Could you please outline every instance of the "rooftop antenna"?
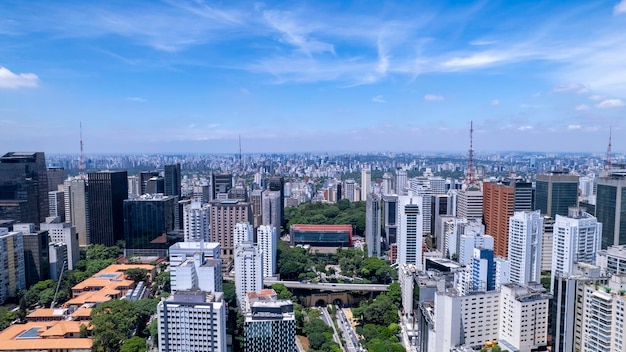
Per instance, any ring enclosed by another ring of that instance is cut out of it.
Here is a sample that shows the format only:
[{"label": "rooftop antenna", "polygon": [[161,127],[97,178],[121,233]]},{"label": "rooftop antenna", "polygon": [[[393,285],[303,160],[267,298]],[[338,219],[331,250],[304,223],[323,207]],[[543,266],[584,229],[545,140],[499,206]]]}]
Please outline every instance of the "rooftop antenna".
[{"label": "rooftop antenna", "polygon": [[80,146],[79,167],[79,179],[85,180],[87,178],[86,175],[86,166],[84,158],[83,148],[82,127],[82,122],[80,122]]},{"label": "rooftop antenna", "polygon": [[469,151],[468,170],[466,174],[466,183],[468,187],[475,184],[476,178],[475,169],[473,159],[473,121],[470,121],[470,142]]},{"label": "rooftop antenna", "polygon": [[610,126],[609,131],[609,140],[607,149],[607,153],[605,163],[605,170],[607,174],[609,173],[612,166],[611,159],[611,151],[612,145],[611,141],[612,133],[612,126]]}]

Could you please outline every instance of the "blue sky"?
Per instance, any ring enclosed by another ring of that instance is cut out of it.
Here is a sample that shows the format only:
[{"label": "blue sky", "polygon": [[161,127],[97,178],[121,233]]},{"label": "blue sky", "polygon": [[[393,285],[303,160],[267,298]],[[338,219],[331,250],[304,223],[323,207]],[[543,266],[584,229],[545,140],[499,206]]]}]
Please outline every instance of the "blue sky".
[{"label": "blue sky", "polygon": [[48,152],[78,152],[79,125],[82,121],[86,153],[103,152],[235,152],[241,134],[243,152],[340,151],[461,151],[467,149],[469,122],[474,121],[474,147],[478,152],[503,150],[604,152],[612,125],[614,150],[623,151],[626,117],[626,1],[446,1],[254,2],[226,1],[5,1],[0,2],[0,129],[5,150],[42,150]]}]

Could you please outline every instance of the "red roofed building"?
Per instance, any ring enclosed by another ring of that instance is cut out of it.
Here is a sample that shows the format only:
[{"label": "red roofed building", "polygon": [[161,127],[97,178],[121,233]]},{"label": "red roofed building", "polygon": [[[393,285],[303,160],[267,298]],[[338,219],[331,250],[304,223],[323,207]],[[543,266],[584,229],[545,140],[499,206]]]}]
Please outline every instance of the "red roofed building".
[{"label": "red roofed building", "polygon": [[293,224],[290,228],[291,245],[306,244],[319,247],[352,247],[352,238],[353,230],[352,225],[323,225],[301,224]]}]

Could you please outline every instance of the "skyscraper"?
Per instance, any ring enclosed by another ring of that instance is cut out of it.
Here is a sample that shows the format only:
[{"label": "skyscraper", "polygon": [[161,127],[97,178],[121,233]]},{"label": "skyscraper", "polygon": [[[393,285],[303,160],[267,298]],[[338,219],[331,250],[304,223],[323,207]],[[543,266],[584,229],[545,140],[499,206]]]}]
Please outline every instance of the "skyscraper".
[{"label": "skyscraper", "polygon": [[181,178],[182,180],[181,171],[181,167],[180,163],[169,165],[165,165],[164,170],[164,174],[165,190],[164,194],[167,196],[178,196],[180,199],[181,193]]},{"label": "skyscraper", "polygon": [[27,288],[40,281],[49,279],[49,242],[48,231],[37,231],[34,224],[15,224],[13,227],[14,231],[18,231],[22,233],[23,239],[24,258],[26,285]]},{"label": "skyscraper", "polygon": [[90,236],[90,244],[102,244],[108,246],[112,246],[124,238],[124,215],[123,202],[128,196],[128,192],[127,171],[101,171],[88,173],[89,193],[88,199]]},{"label": "skyscraper", "polygon": [[285,197],[285,184],[284,177],[280,176],[281,177],[270,177],[268,184],[268,189],[271,191],[280,192],[280,221],[279,225],[276,225],[276,229],[280,232],[280,228],[285,225],[284,220],[284,211],[285,205],[284,201]]},{"label": "skyscraper", "polygon": [[250,223],[246,222],[242,222],[236,224],[233,230],[233,242],[235,249],[239,245],[245,242],[254,242],[254,228]]},{"label": "skyscraper", "polygon": [[0,304],[10,297],[17,297],[19,291],[26,289],[25,264],[24,258],[23,235],[20,231],[9,232],[7,228],[0,228],[0,284]]},{"label": "skyscraper", "polygon": [[381,222],[381,200],[380,196],[374,193],[368,193],[366,199],[366,208],[365,239],[367,247],[368,256],[382,256],[381,247],[381,233],[382,229]]},{"label": "skyscraper", "polygon": [[263,273],[264,277],[269,277],[274,276],[277,272],[276,264],[277,256],[277,232],[275,227],[268,225],[261,225],[257,230],[257,242],[259,249],[262,253],[263,259]]},{"label": "skyscraper", "polygon": [[236,200],[215,200],[211,202],[210,211],[210,236],[212,242],[220,243],[222,254],[222,259],[226,262],[230,262],[234,255],[234,244],[233,229],[237,223],[245,222],[252,223],[252,213],[250,203],[241,202]]},{"label": "skyscraper", "polygon": [[74,265],[80,258],[80,252],[78,236],[76,228],[69,223],[60,221],[60,218],[48,217],[45,223],[40,224],[40,229],[43,231],[47,231],[51,243],[65,243],[67,247],[68,264],[67,269],[74,270]]},{"label": "skyscraper", "polygon": [[355,181],[353,179],[349,179],[344,181],[345,194],[344,198],[352,202],[355,201],[355,197],[356,187]]},{"label": "skyscraper", "polygon": [[0,158],[0,197],[3,201],[0,205],[0,218],[12,219],[18,222],[39,224],[45,221],[49,211],[47,171],[44,152],[9,152]]},{"label": "skyscraper", "polygon": [[567,216],[569,207],[577,206],[578,202],[578,182],[579,176],[569,174],[565,172],[558,172],[554,171],[549,173],[537,175],[536,182],[536,191],[535,210],[540,210],[541,214],[547,215],[553,218],[557,215]]},{"label": "skyscraper", "polygon": [[510,264],[510,282],[521,285],[526,285],[530,282],[540,283],[541,273],[541,250],[543,230],[543,219],[538,211],[524,211],[515,213],[509,220],[508,251],[508,260]]},{"label": "skyscraper", "polygon": [[528,211],[532,210],[533,196],[532,184],[529,182],[524,182],[518,179],[507,179],[500,182],[487,182],[483,183],[483,207],[484,221],[486,228],[486,232],[494,237],[495,243],[494,251],[496,256],[506,257],[508,253],[507,247],[509,242],[508,235],[509,217],[513,216],[514,212],[524,211]]},{"label": "skyscraper", "polygon": [[270,225],[274,227],[279,231],[281,226],[283,215],[283,210],[281,207],[281,196],[279,191],[274,191],[266,190],[262,192],[262,225]]},{"label": "skyscraper", "polygon": [[369,166],[365,165],[364,165],[361,171],[361,200],[366,200],[367,196],[371,191],[371,170]]},{"label": "skyscraper", "polygon": [[407,181],[407,171],[400,168],[397,168],[396,173],[396,180],[395,184],[396,188],[396,190],[395,194],[400,195],[404,194],[405,190],[408,186]]},{"label": "skyscraper", "polygon": [[216,173],[212,173],[211,178],[211,200],[222,199],[227,199],[229,191],[233,188],[233,179],[232,174],[226,173],[220,174]]},{"label": "skyscraper", "polygon": [[207,204],[203,204],[199,202],[193,201],[191,203],[184,206],[183,215],[183,224],[184,240],[185,242],[198,241],[203,241],[207,242],[210,241],[210,226],[209,222],[210,216],[210,206]]},{"label": "skyscraper", "polygon": [[[556,215],[553,231],[552,263],[551,274],[551,283],[555,282],[556,277],[574,272],[575,264],[580,263],[596,264],[596,254],[600,249],[601,240],[602,224],[597,222],[597,219],[580,208],[571,207],[567,216]],[[556,287],[554,284],[550,287]]]},{"label": "skyscraper", "polygon": [[422,197],[416,196],[398,196],[398,203],[399,219],[398,228],[398,264],[414,264],[420,271],[422,267],[422,257],[423,235],[422,236],[423,218],[421,212],[421,206],[423,201]]},{"label": "skyscraper", "polygon": [[55,191],[48,191],[49,201],[49,216],[55,217],[59,217],[63,222],[65,219],[65,200],[64,191]]},{"label": "skyscraper", "polygon": [[457,193],[457,204],[456,215],[461,218],[464,218],[468,220],[475,220],[483,217],[483,208],[484,202],[483,191],[477,188],[472,188],[464,190],[459,190]]},{"label": "skyscraper", "polygon": [[290,300],[278,300],[276,292],[271,289],[254,293],[250,293],[248,299],[248,305],[249,309],[244,313],[245,317],[244,326],[245,352],[262,352],[267,351],[270,345],[273,352],[294,352],[298,350],[296,343],[295,315],[293,309],[293,302]]},{"label": "skyscraper", "polygon": [[241,313],[247,311],[247,294],[250,292],[260,292],[263,288],[263,256],[258,247],[251,242],[246,242],[235,247],[235,279],[236,293]]},{"label": "skyscraper", "polygon": [[386,246],[390,246],[392,244],[397,242],[398,202],[398,195],[383,195],[383,214],[384,222],[385,238]]},{"label": "skyscraper", "polygon": [[598,178],[597,185],[596,212],[595,214],[598,220],[603,225],[602,230],[602,241],[601,246],[603,250],[610,246],[626,244],[626,172],[622,171],[614,171],[607,176]]},{"label": "skyscraper", "polygon": [[64,180],[67,178],[67,174],[66,170],[62,167],[51,167],[47,169],[48,187],[48,191],[54,191],[58,190],[58,186],[63,185]]},{"label": "skyscraper", "polygon": [[66,180],[64,183],[65,209],[65,221],[72,224],[76,228],[76,232],[78,236],[79,246],[82,248],[86,248],[91,242],[90,240],[88,191],[88,187],[86,181],[77,177],[76,179]]},{"label": "skyscraper", "polygon": [[135,255],[142,256],[154,256],[162,258],[167,256],[167,250],[175,240],[171,233],[174,229],[175,225],[175,213],[177,210],[177,196],[164,196],[160,194],[147,194],[131,200],[128,199],[123,201],[123,212],[124,216],[123,221],[124,226],[125,254],[127,257]]}]

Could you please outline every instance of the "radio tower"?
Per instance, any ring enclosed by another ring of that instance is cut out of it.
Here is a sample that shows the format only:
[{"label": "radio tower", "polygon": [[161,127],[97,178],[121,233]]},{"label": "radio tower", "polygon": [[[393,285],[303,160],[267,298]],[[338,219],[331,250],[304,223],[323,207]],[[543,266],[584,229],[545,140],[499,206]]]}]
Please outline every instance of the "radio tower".
[{"label": "radio tower", "polygon": [[612,146],[611,139],[611,127],[610,125],[609,134],[609,140],[607,149],[607,153],[605,163],[605,173],[608,175],[612,166],[611,159],[611,150]]},{"label": "radio tower", "polygon": [[82,129],[82,122],[80,122],[80,146],[79,167],[79,179],[85,180],[87,179],[86,170],[86,166],[84,158],[83,148]]},{"label": "radio tower", "polygon": [[466,184],[468,188],[475,185],[476,181],[476,177],[474,164],[473,159],[473,121],[470,121],[470,143],[469,152],[468,169],[466,175]]}]

